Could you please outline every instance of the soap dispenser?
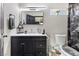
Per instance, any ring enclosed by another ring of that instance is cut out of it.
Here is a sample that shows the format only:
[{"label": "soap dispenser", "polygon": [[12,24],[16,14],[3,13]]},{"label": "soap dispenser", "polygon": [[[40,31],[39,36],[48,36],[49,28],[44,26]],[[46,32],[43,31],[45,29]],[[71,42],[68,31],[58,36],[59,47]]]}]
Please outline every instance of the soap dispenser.
[{"label": "soap dispenser", "polygon": [[43,29],[43,33],[41,34],[45,34],[45,29]]}]

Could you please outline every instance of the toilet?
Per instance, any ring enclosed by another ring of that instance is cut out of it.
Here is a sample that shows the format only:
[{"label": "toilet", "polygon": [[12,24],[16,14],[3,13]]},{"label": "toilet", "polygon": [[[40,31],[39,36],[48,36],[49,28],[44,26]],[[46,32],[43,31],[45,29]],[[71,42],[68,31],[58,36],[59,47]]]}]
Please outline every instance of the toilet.
[{"label": "toilet", "polygon": [[62,47],[65,45],[66,45],[66,43],[67,39],[66,41],[67,37],[65,34],[57,34],[55,35],[56,47],[55,48],[59,50],[60,50],[61,54],[62,52],[64,56],[71,56],[71,55],[64,51]]}]

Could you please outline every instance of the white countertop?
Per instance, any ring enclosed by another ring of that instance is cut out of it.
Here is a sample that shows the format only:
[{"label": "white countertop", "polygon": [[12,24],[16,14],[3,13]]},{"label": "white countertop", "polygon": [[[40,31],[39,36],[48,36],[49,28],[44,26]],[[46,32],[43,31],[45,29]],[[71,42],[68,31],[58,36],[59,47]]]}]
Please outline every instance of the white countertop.
[{"label": "white countertop", "polygon": [[26,33],[21,33],[17,34],[16,29],[13,29],[11,32],[10,36],[48,36],[46,34],[36,33],[28,33],[24,34]]},{"label": "white countertop", "polygon": [[11,36],[48,36],[46,34],[42,34],[34,33],[36,34],[32,33],[28,33],[26,34],[11,34]]}]

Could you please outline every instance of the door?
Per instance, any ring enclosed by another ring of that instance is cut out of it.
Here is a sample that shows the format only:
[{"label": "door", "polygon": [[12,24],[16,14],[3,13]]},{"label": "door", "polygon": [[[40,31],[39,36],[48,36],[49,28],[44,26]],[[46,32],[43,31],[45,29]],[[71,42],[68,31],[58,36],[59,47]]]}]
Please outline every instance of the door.
[{"label": "door", "polygon": [[3,5],[4,4],[0,3],[0,56],[4,55],[3,54],[3,32],[4,26],[3,23],[4,25],[3,13]]}]

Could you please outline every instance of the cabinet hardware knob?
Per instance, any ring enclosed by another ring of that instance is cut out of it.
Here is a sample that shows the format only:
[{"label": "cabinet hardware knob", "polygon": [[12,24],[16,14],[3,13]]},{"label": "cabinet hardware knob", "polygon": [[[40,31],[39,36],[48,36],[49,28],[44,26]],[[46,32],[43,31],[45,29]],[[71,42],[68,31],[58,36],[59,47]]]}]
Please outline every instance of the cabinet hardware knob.
[{"label": "cabinet hardware knob", "polygon": [[21,43],[21,45],[24,45],[24,43]]},{"label": "cabinet hardware knob", "polygon": [[39,45],[42,46],[42,44]]},{"label": "cabinet hardware knob", "polygon": [[39,53],[42,54],[42,52]]}]

